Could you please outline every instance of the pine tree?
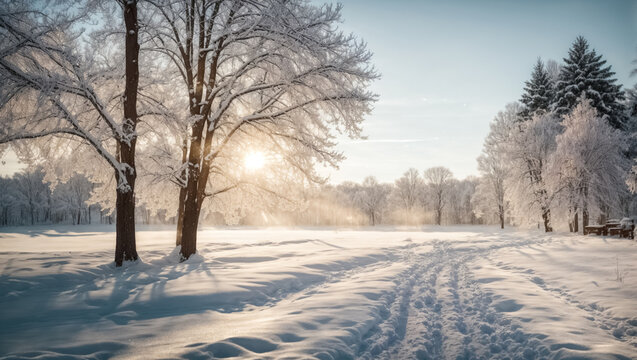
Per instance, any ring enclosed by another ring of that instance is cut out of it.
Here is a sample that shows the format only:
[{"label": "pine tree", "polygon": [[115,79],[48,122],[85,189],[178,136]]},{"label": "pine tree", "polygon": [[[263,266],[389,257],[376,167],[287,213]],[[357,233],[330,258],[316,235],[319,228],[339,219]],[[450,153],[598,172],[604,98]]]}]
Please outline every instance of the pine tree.
[{"label": "pine tree", "polygon": [[557,114],[562,115],[569,113],[577,104],[583,93],[602,117],[606,118],[614,128],[623,129],[626,119],[625,108],[622,102],[625,97],[620,85],[614,83],[618,80],[611,77],[616,73],[611,71],[611,65],[605,67],[606,60],[602,60],[602,55],[598,55],[594,49],[589,50],[589,43],[580,35],[575,41],[569,51],[569,56],[563,59],[565,64],[562,68],[559,79],[556,85],[556,94],[552,108]]},{"label": "pine tree", "polygon": [[535,113],[540,114],[548,112],[554,96],[554,92],[552,80],[541,59],[538,58],[536,65],[534,67],[532,75],[530,80],[525,82],[525,88],[520,101],[526,106],[519,114],[523,120],[529,120]]}]

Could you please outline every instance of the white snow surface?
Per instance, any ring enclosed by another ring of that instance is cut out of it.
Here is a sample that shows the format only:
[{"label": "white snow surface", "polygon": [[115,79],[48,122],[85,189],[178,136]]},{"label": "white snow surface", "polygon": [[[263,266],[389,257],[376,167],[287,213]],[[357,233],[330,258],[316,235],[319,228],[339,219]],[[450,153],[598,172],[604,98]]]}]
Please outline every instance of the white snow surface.
[{"label": "white snow surface", "polygon": [[169,227],[142,228],[138,233],[138,249],[142,260],[116,269],[112,263],[114,236],[113,227],[0,228],[0,358],[133,359],[281,358],[356,359],[637,359],[637,242],[624,239],[467,226],[410,228],[318,229],[203,228],[199,233],[198,254],[181,264],[174,243],[174,230]]}]

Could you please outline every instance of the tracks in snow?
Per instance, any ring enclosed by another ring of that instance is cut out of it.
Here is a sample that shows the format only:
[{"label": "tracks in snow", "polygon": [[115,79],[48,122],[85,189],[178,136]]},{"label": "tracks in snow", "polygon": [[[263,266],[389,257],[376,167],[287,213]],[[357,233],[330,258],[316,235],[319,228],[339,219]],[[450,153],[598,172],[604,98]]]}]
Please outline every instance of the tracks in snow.
[{"label": "tracks in snow", "polygon": [[[387,307],[387,315],[363,337],[357,356],[364,359],[380,358],[389,359],[437,359],[441,358],[458,359],[538,358],[549,354],[550,349],[541,342],[545,335],[524,333],[520,326],[501,314],[516,308],[516,303],[495,304],[490,295],[482,291],[472,278],[466,263],[476,256],[483,256],[494,248],[470,251],[450,248],[447,243],[438,242],[431,253],[420,255],[407,253],[404,260],[411,264],[396,283],[396,298]],[[521,245],[514,243],[509,246]]]},{"label": "tracks in snow", "polygon": [[[481,289],[478,282],[474,280],[467,264],[477,257],[485,257],[497,249],[547,242],[551,239],[532,240],[527,239],[493,244],[487,247],[478,248],[438,241],[433,244],[433,250],[425,253],[416,252],[431,244],[413,244],[389,250],[389,254],[364,261],[357,260],[354,264],[342,264],[341,269],[326,268],[327,275],[319,281],[308,283],[272,294],[268,303],[254,309],[275,306],[282,300],[289,302],[301,301],[323,291],[329,292],[330,287],[352,278],[360,278],[398,262],[407,267],[396,277],[392,291],[385,291],[373,298],[375,302],[370,312],[374,319],[369,323],[354,323],[343,329],[351,336],[342,336],[333,344],[337,347],[313,354],[322,359],[352,358],[371,359],[528,359],[550,358],[560,350],[560,346],[551,346],[544,341],[546,335],[525,332],[519,322],[506,315],[523,307],[512,300],[502,300]],[[535,277],[528,269],[508,268],[495,264],[504,270],[518,272],[544,290],[572,305],[589,312],[591,320],[620,340],[634,344],[632,333],[637,326],[629,320],[613,319],[592,304],[582,304],[565,289],[552,288]],[[583,350],[576,347],[566,347],[572,350]]]},{"label": "tracks in snow", "polygon": [[501,262],[493,262],[492,260],[493,265],[503,270],[516,273],[535,285],[544,292],[557,299],[575,308],[583,310],[587,314],[586,319],[593,322],[595,326],[603,330],[614,337],[618,340],[632,345],[637,348],[637,319],[616,318],[611,315],[602,307],[594,303],[587,303],[580,300],[565,287],[554,287],[548,284],[541,277],[536,276],[534,270],[522,267],[506,265]]}]

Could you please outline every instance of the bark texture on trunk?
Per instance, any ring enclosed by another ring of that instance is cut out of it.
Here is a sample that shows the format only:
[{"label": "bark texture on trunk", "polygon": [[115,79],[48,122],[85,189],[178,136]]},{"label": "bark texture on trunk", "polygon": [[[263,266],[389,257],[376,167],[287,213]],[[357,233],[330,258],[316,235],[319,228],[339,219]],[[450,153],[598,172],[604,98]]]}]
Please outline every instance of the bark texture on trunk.
[{"label": "bark texture on trunk", "polygon": [[[136,175],[135,159],[136,133],[136,126],[138,119],[136,104],[137,98],[139,76],[138,57],[139,52],[137,14],[137,0],[129,0],[124,2],[124,16],[126,31],[125,46],[126,68],[125,73],[124,112],[124,119],[122,125],[122,137],[118,143],[118,154],[120,163],[126,167],[124,173],[126,185],[118,186],[116,202],[116,243],[115,260],[116,266],[121,266],[124,261],[133,261],[138,259],[136,248],[135,223],[135,199],[134,194]],[[118,179],[118,184],[124,184],[123,179]]]},{"label": "bark texture on trunk", "polygon": [[[192,124],[190,136],[183,144],[183,162],[186,166],[185,181],[185,187],[180,190],[179,209],[177,216],[177,233],[176,244],[181,246],[180,254],[182,260],[187,260],[191,255],[196,254],[197,230],[202,203],[206,197],[205,192],[213,156],[211,156],[212,140],[215,127],[211,123],[209,117],[213,101],[202,102],[203,99],[208,99],[210,90],[215,86],[218,63],[221,51],[224,47],[224,37],[218,40],[215,51],[203,51],[208,47],[206,37],[206,18],[210,16],[208,21],[214,21],[220,10],[220,2],[216,3],[210,13],[200,13],[194,0],[187,7],[187,11],[184,15],[186,20],[185,49],[180,55],[184,65],[185,80],[188,86],[190,99],[190,114],[199,119]],[[231,22],[235,12],[234,8],[229,12],[227,21]],[[197,40],[193,35],[195,26],[199,26],[199,35]],[[197,56],[196,67],[193,66],[195,53]],[[205,78],[207,67],[209,69],[207,83]],[[206,61],[210,55],[210,62]],[[204,89],[207,93],[204,97]]]},{"label": "bark texture on trunk", "polygon": [[[180,187],[178,206],[177,213],[177,221],[176,242],[176,246],[181,246],[184,215],[185,202],[187,191],[185,186]],[[185,139],[182,146],[182,164],[186,164],[188,157],[188,145]],[[187,169],[184,168],[181,175],[183,180],[187,178]]]},{"label": "bark texture on trunk", "polygon": [[180,252],[182,260],[186,260],[197,251],[196,244],[197,246],[197,234],[200,210],[200,205],[197,200],[196,192],[189,191],[192,189],[187,189],[187,193],[184,205],[183,217],[181,235],[181,248]]},{"label": "bark texture on trunk", "polygon": [[134,195],[133,191],[129,191],[125,192],[117,191],[116,208],[116,241],[115,262],[117,266],[121,266],[124,261],[134,261],[138,259],[138,255],[136,249],[135,224],[134,216],[135,204]]},{"label": "bark texture on trunk", "polygon": [[200,179],[200,171],[199,164],[201,163],[202,137],[203,128],[205,124],[202,120],[193,125],[192,132],[190,149],[188,157],[188,175],[185,193],[181,234],[181,248],[180,252],[182,260],[186,260],[192,255],[196,253],[197,232],[199,216],[201,206],[199,193],[199,180],[204,181],[208,179]]}]

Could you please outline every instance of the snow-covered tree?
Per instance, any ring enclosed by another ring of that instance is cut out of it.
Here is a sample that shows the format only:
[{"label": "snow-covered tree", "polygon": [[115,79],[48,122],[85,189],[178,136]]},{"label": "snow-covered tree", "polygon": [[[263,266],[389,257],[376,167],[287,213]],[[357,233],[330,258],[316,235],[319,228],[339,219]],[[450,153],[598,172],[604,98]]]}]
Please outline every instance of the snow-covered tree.
[{"label": "snow-covered tree", "polygon": [[493,192],[493,187],[484,177],[478,178],[475,190],[471,199],[471,207],[475,214],[476,218],[485,224],[501,224],[501,220],[499,214],[499,208],[493,200],[496,196]]},{"label": "snow-covered tree", "polygon": [[471,201],[476,189],[477,182],[476,178],[470,177],[462,180],[452,179],[450,182],[450,189],[448,193],[448,209],[445,217],[446,223],[453,224],[471,224],[475,223],[476,217]]},{"label": "snow-covered tree", "polygon": [[15,180],[11,178],[0,177],[0,188],[4,190],[0,192],[0,226],[7,226],[13,223],[14,219],[14,210],[17,206],[17,195],[15,189]]},{"label": "snow-covered tree", "polygon": [[384,210],[387,204],[387,199],[392,187],[387,184],[382,184],[377,181],[375,177],[370,176],[365,178],[355,195],[355,200],[367,215],[370,223],[373,226],[380,222]]},{"label": "snow-covered tree", "polygon": [[520,101],[524,106],[519,116],[524,120],[528,120],[536,113],[540,114],[548,112],[554,96],[553,83],[548,72],[545,68],[542,60],[538,58],[529,81],[525,82],[525,87]]},{"label": "snow-covered tree", "polygon": [[57,210],[70,213],[73,215],[73,223],[77,224],[81,224],[83,215],[88,220],[90,208],[88,202],[94,185],[85,177],[80,174],[75,174],[65,182],[57,185],[54,194],[57,205]]},{"label": "snow-covered tree", "polygon": [[[507,146],[507,151],[510,163],[508,180],[512,201],[519,218],[525,221],[529,221],[529,214],[537,211],[541,218],[546,232],[553,231],[553,226],[551,220],[551,207],[554,195],[550,190],[545,179],[549,157],[555,149],[555,139],[561,128],[559,121],[553,114],[536,115],[528,121],[520,123],[513,127]],[[509,117],[515,117],[518,112],[513,112],[519,105],[515,103],[506,109]]]},{"label": "snow-covered tree", "polygon": [[[625,191],[625,182],[627,173],[630,166],[625,154],[628,145],[627,140],[623,132],[613,128],[609,125],[605,118],[601,118],[589,100],[582,97],[580,103],[573,109],[572,113],[565,115],[562,124],[565,130],[556,137],[556,150],[551,157],[552,167],[554,174],[550,178],[557,190],[564,192],[570,207],[570,213],[574,214],[581,210],[583,227],[588,225],[590,211],[602,212],[606,209],[619,209],[622,195]],[[577,216],[572,223],[577,224]]]},{"label": "snow-covered tree", "polygon": [[633,117],[637,117],[637,84],[635,84],[632,88],[627,90],[627,104],[628,112],[629,116]]},{"label": "snow-covered tree", "polygon": [[[478,158],[478,169],[482,176],[480,180],[479,193],[481,201],[475,200],[481,204],[482,212],[487,211],[494,211],[498,218],[501,228],[504,228],[505,216],[507,211],[506,192],[507,194],[506,182],[509,171],[509,165],[508,142],[512,133],[515,129],[518,118],[515,113],[520,106],[516,103],[507,104],[506,110],[498,113],[490,125],[490,131],[485,140],[483,147],[482,153]],[[533,114],[543,113],[546,109],[537,108],[529,113]],[[536,71],[543,71],[541,62],[537,62]],[[523,112],[532,108],[527,106]]]},{"label": "snow-covered tree", "polygon": [[16,197],[17,203],[21,205],[26,209],[31,225],[36,224],[40,219],[41,210],[46,206],[45,198],[48,187],[43,181],[44,175],[40,169],[36,169],[35,171],[23,171],[16,174],[15,178],[16,190]]},{"label": "snow-covered tree", "polygon": [[[629,156],[633,161],[637,161],[637,83],[635,83],[632,88],[627,90],[626,99],[627,97],[626,105],[629,119],[628,122],[627,131],[630,135],[629,140],[629,148],[628,152]],[[637,165],[633,165],[633,166],[627,181],[630,190],[633,194],[637,192]],[[631,76],[637,76],[637,67],[631,71]],[[637,59],[632,62],[637,65]]]},{"label": "snow-covered tree", "polygon": [[[124,22],[121,29],[124,39],[124,64],[100,64],[91,52],[82,52],[84,46],[82,34],[78,29],[79,21],[87,17],[90,7],[80,3],[72,12],[64,12],[64,3],[43,8],[41,3],[3,2],[0,12],[0,81],[3,85],[0,91],[0,144],[50,137],[50,144],[43,143],[48,157],[60,154],[73,145],[92,151],[114,173],[116,180],[117,225],[115,261],[118,266],[125,260],[136,260],[134,212],[135,204],[134,194],[136,173],[135,161],[136,127],[139,120],[137,111],[138,63],[138,43],[137,0],[122,0],[118,2]],[[124,92],[118,97],[111,84],[121,82],[121,74],[124,79]],[[125,69],[123,75],[114,69]]]},{"label": "snow-covered tree", "polygon": [[420,201],[424,186],[424,181],[420,176],[418,170],[414,168],[411,168],[403,174],[404,175],[395,181],[396,195],[401,207],[402,207],[408,211],[412,211],[419,201]]},{"label": "snow-covered tree", "polygon": [[424,179],[435,214],[435,223],[440,226],[441,224],[443,208],[447,205],[449,192],[453,175],[449,169],[439,166],[441,167],[434,167],[424,170]]},{"label": "snow-covered tree", "polygon": [[364,44],[351,35],[345,35],[335,26],[340,19],[340,6],[317,6],[304,1],[269,0],[256,2],[240,1],[196,1],[153,0],[146,2],[144,24],[149,41],[141,51],[153,51],[164,55],[181,81],[182,97],[188,100],[187,133],[177,153],[185,159],[177,176],[181,189],[179,198],[177,244],[181,244],[181,256],[185,259],[196,252],[197,229],[204,199],[213,199],[221,191],[228,204],[236,204],[232,197],[247,187],[269,193],[283,191],[281,186],[266,186],[254,176],[239,176],[236,162],[250,152],[268,152],[275,163],[286,164],[284,172],[276,178],[292,178],[321,181],[313,169],[316,162],[334,166],[343,157],[334,150],[333,129],[337,128],[351,136],[360,136],[360,124],[375,96],[366,90],[368,83],[377,76],[369,65],[370,55]]},{"label": "snow-covered tree", "polygon": [[619,84],[615,84],[618,80],[612,77],[615,73],[611,71],[611,66],[605,66],[607,60],[602,60],[602,55],[598,55],[594,49],[589,49],[589,42],[580,35],[575,41],[569,51],[569,56],[563,59],[565,63],[561,70],[559,80],[556,85],[556,92],[552,108],[559,115],[567,114],[574,109],[582,95],[591,101],[591,105],[595,108],[600,116],[606,118],[610,125],[618,129],[623,129],[626,121],[625,109],[623,104],[624,94]]}]

